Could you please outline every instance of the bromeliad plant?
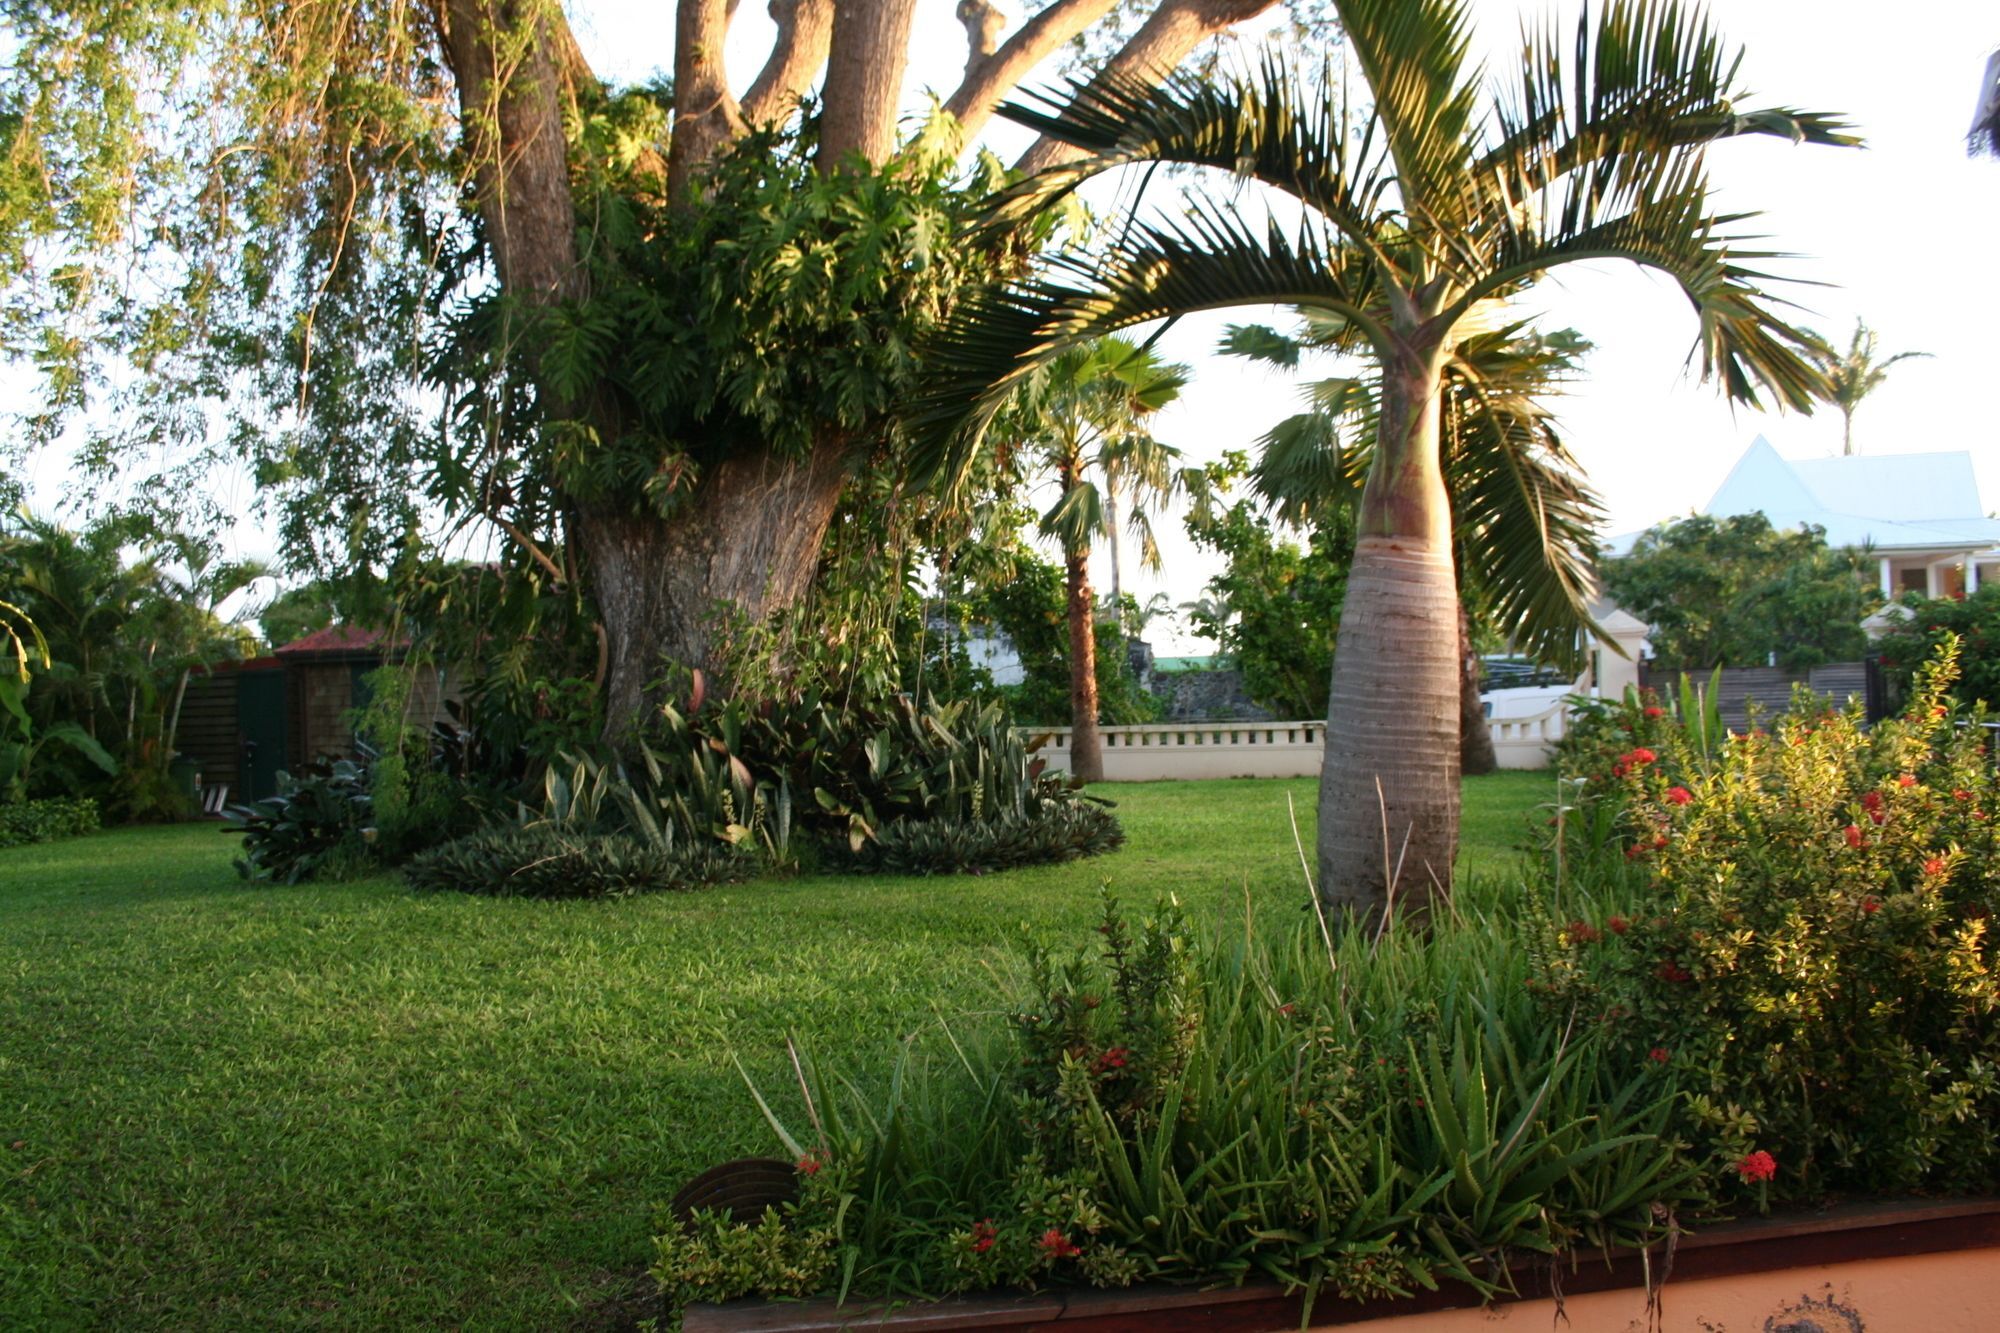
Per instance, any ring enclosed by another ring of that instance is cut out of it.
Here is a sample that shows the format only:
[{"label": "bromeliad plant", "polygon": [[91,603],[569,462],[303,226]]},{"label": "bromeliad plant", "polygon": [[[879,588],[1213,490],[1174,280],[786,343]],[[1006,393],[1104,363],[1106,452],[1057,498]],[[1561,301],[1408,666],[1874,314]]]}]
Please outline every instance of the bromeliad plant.
[{"label": "bromeliad plant", "polygon": [[2000,904],[2000,838],[1994,820],[2000,797],[1982,714],[1955,713],[1948,700],[1960,649],[1950,638],[1919,675],[1904,713],[1867,729],[1858,715],[1802,696],[1787,714],[1711,747],[1702,728],[1663,716],[1613,763],[1624,800],[1624,854],[1647,878],[1588,907],[1565,903],[1536,944],[1538,988],[1557,1009],[1604,1015],[1608,1049],[1682,1070],[1695,1093],[1684,1128],[1722,1168],[1723,1182],[1757,1187],[1754,1198],[1815,1198],[1830,1192],[1992,1189],[2000,1180],[2000,1153],[1986,1127],[2000,1110],[2000,961],[1990,923]]}]

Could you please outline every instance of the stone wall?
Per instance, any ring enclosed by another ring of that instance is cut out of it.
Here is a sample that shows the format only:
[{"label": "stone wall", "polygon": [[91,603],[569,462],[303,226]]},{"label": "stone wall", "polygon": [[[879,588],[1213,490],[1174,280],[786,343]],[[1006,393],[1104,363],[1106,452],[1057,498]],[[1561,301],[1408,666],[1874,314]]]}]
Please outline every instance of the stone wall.
[{"label": "stone wall", "polygon": [[1167,672],[1151,671],[1140,678],[1160,704],[1164,721],[1274,721],[1273,714],[1251,702],[1240,670],[1235,668]]}]

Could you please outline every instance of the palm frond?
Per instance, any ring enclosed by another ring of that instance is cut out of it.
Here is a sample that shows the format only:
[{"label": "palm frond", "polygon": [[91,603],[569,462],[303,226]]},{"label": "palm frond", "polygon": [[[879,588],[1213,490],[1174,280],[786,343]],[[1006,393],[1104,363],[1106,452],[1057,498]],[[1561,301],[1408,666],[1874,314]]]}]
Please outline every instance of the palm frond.
[{"label": "palm frond", "polygon": [[1195,202],[1184,217],[1169,223],[1137,225],[1098,263],[1074,256],[1057,257],[1050,266],[1054,276],[1001,287],[962,307],[946,329],[925,348],[927,388],[914,397],[906,411],[913,469],[921,481],[954,484],[964,474],[990,421],[1014,389],[1055,358],[1095,338],[1150,321],[1245,305],[1299,305],[1334,309],[1361,325],[1373,323],[1376,285],[1374,269],[1356,252],[1329,242],[1318,222],[1309,218],[1291,235],[1269,220],[1261,236],[1231,211],[1213,203]]},{"label": "palm frond", "polygon": [[1275,56],[1267,56],[1249,78],[1216,82],[1181,73],[1158,83],[1106,74],[1047,91],[1030,91],[999,109],[1002,116],[1085,151],[1086,157],[1018,182],[997,200],[990,223],[1010,230],[1068,196],[1090,178],[1138,163],[1206,167],[1258,182],[1297,198],[1319,213],[1352,244],[1373,251],[1381,215],[1393,201],[1393,163],[1371,117],[1358,135],[1349,133],[1347,104],[1313,89]]}]

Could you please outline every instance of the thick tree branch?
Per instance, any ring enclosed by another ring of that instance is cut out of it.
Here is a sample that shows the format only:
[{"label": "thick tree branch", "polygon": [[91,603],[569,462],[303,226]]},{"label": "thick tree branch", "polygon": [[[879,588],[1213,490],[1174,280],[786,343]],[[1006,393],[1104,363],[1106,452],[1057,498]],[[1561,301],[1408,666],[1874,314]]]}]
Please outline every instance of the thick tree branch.
[{"label": "thick tree branch", "polygon": [[819,166],[823,172],[835,171],[846,157],[857,152],[872,165],[882,163],[895,148],[895,122],[908,56],[916,0],[840,0],[834,11],[822,115]]},{"label": "thick tree branch", "polygon": [[1014,33],[1003,45],[994,46],[1002,17],[986,0],[961,0],[956,13],[967,30],[970,49],[964,79],[944,106],[958,121],[969,143],[992,116],[1000,101],[1052,52],[1084,31],[1113,8],[1117,0],[1056,0]]},{"label": "thick tree branch", "polygon": [[503,288],[533,306],[575,300],[583,294],[585,280],[577,262],[562,109],[565,74],[575,68],[561,53],[575,45],[559,15],[530,0],[441,0],[436,11],[445,55],[457,85],[461,128],[473,169],[476,194]]},{"label": "thick tree branch", "polygon": [[674,85],[676,108],[669,151],[668,180],[669,198],[677,203],[685,201],[697,169],[713,159],[721,147],[742,135],[748,127],[728,86],[724,55],[729,17],[729,0],[680,0],[677,9]]},{"label": "thick tree branch", "polygon": [[[1103,75],[1161,81],[1207,38],[1272,9],[1277,0],[1165,0],[1104,68]],[[1016,169],[1029,175],[1074,159],[1079,154],[1073,147],[1045,135],[1015,163]]]},{"label": "thick tree branch", "polygon": [[988,0],[959,0],[956,10],[957,17],[966,30],[968,43],[968,55],[965,69],[968,80],[983,62],[993,55],[999,44],[999,36],[1005,25],[1005,15]]},{"label": "thick tree branch", "polygon": [[779,31],[771,55],[742,100],[742,115],[752,126],[768,124],[788,116],[827,60],[833,23],[833,0],[770,0],[768,10]]}]

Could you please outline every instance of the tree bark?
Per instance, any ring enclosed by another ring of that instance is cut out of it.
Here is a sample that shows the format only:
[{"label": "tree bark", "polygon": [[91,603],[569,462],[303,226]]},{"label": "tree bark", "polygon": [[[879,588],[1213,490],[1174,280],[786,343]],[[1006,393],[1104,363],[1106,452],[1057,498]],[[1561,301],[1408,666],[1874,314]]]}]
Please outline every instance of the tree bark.
[{"label": "tree bark", "polygon": [[1439,457],[1439,368],[1436,348],[1405,348],[1385,356],[1378,453],[1361,498],[1357,546],[1344,600],[1331,686],[1319,812],[1318,854],[1322,896],[1330,908],[1367,922],[1391,911],[1397,919],[1420,922],[1448,896],[1457,842],[1460,720],[1459,604],[1450,538],[1449,507]]},{"label": "tree bark", "polygon": [[770,0],[769,13],[779,30],[771,55],[742,100],[741,109],[744,120],[751,125],[764,125],[788,117],[828,57],[833,19],[832,0]]},{"label": "tree bark", "polygon": [[1000,101],[1054,50],[1083,32],[1116,5],[1116,0],[1057,0],[1036,14],[1003,43],[995,43],[1000,21],[998,11],[984,0],[961,0],[956,13],[968,32],[969,54],[962,82],[944,107],[958,121],[965,141],[969,143],[990,120]]},{"label": "tree bark", "polygon": [[1460,766],[1463,775],[1482,775],[1494,772],[1498,765],[1481,691],[1482,662],[1473,644],[1469,614],[1461,601],[1458,622],[1460,677]]},{"label": "tree bark", "polygon": [[916,0],[841,0],[834,12],[824,93],[819,161],[822,172],[835,171],[850,154],[858,154],[869,163],[879,166],[895,148],[895,123],[908,55],[909,38]]},{"label": "tree bark", "polygon": [[[1269,10],[1277,0],[1164,0],[1121,50],[1107,62],[1099,77],[1126,77],[1156,82],[1162,79],[1207,38]],[[1015,163],[1015,168],[1027,176],[1074,159],[1080,154],[1073,146],[1044,136]]]},{"label": "tree bark", "polygon": [[[575,224],[562,119],[562,98],[566,53],[573,47],[559,15],[530,0],[446,0],[441,16],[443,46],[457,84],[461,126],[473,164],[476,195],[503,289],[533,307],[577,300],[586,287],[575,250]],[[521,47],[517,63],[502,69],[499,56],[516,48],[505,38],[529,21],[541,25],[536,37]]]},{"label": "tree bark", "polygon": [[676,16],[674,92],[675,108],[669,152],[668,199],[676,205],[686,203],[697,170],[716,158],[722,148],[744,134],[747,126],[728,85],[724,52],[731,7],[728,0],[679,0]]},{"label": "tree bark", "polygon": [[606,637],[605,736],[614,741],[626,735],[658,700],[650,687],[674,664],[716,672],[718,636],[736,616],[755,622],[798,601],[811,581],[848,469],[844,443],[829,439],[802,460],[779,459],[762,450],[738,454],[711,468],[673,520],[628,512],[614,504],[583,513],[578,532],[592,571],[592,586]]}]

